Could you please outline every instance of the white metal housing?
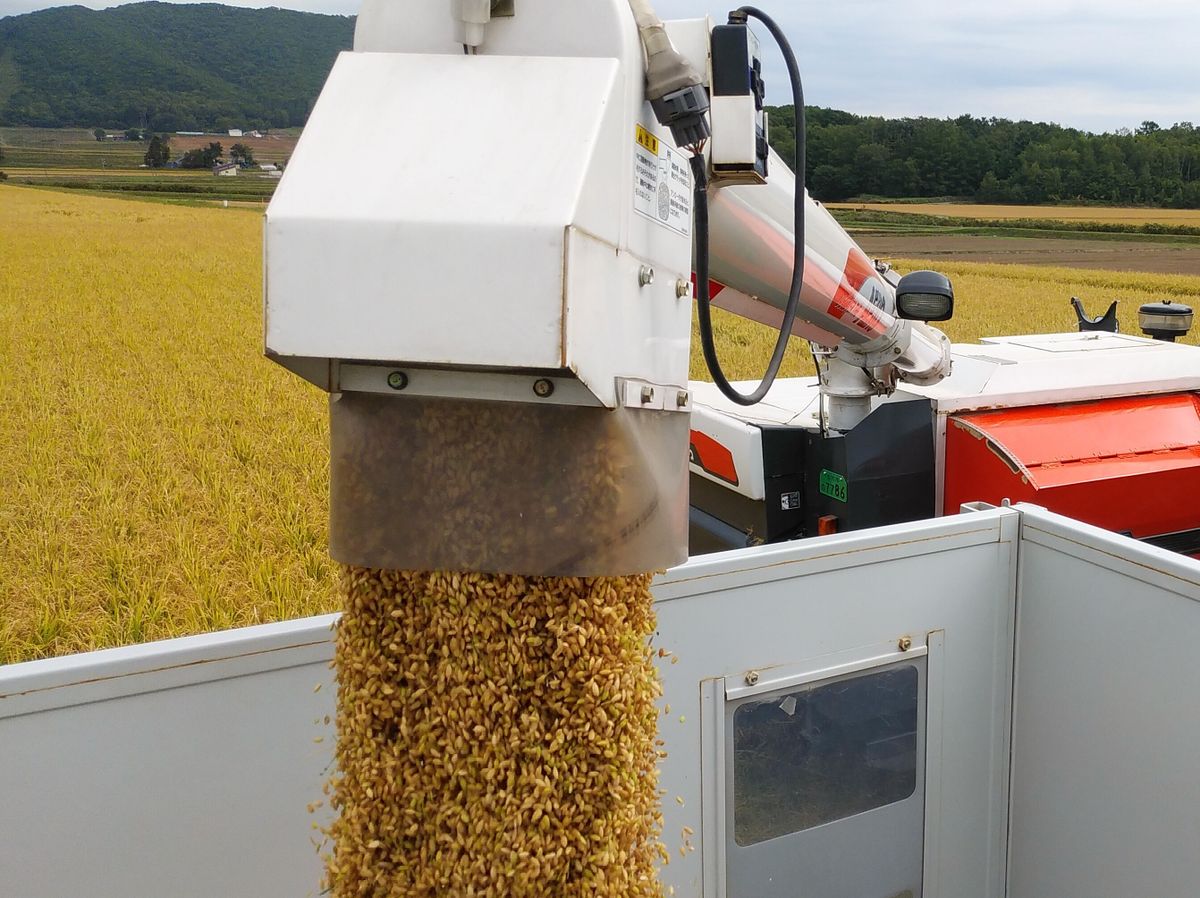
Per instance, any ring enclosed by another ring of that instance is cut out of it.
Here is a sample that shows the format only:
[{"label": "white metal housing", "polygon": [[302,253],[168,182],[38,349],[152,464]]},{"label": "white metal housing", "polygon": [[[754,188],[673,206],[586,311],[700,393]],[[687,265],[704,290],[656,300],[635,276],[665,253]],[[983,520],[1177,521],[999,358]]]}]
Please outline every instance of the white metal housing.
[{"label": "white metal housing", "polygon": [[[484,372],[537,372],[579,379],[592,397],[559,391],[557,400],[614,407],[620,404],[618,377],[685,390],[690,334],[690,298],[683,289],[691,270],[691,178],[684,155],[676,150],[642,98],[642,49],[626,1],[604,0],[564,16],[560,4],[523,2],[515,16],[491,20],[477,55],[464,56],[446,2],[366,5],[358,24],[357,50],[339,57],[268,211],[266,227],[266,342],[268,353],[297,368],[308,358],[474,371],[478,379],[457,377],[456,395],[496,398]],[[336,366],[323,387],[342,389]]]}]

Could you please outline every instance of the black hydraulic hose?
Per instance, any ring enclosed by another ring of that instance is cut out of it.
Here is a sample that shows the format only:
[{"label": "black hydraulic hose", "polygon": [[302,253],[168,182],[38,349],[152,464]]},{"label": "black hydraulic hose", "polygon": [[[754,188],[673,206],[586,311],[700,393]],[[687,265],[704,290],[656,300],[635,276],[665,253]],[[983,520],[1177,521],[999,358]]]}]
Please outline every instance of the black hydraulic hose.
[{"label": "black hydraulic hose", "polygon": [[796,180],[794,215],[794,255],[792,279],[780,333],[767,369],[757,388],[747,395],[734,388],[722,371],[713,339],[709,274],[709,218],[706,163],[702,154],[692,155],[691,166],[695,181],[695,201],[697,307],[702,350],[708,369],[721,393],[735,403],[745,406],[757,404],[766,396],[778,374],[798,312],[805,265],[805,208],[806,122],[802,84],[795,56],[782,30],[773,19],[756,7],[744,6],[729,15],[732,22],[752,17],[761,21],[778,44],[787,66],[795,108],[796,138],[793,164]]}]

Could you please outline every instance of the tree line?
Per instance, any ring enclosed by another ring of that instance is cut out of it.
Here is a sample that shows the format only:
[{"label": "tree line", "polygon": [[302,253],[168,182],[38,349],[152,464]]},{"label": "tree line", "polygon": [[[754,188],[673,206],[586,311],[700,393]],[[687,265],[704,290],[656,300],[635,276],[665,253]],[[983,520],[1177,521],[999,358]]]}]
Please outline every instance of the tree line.
[{"label": "tree line", "polygon": [[[814,197],[828,202],[853,198],[957,197],[985,203],[1090,203],[1200,208],[1200,127],[1184,121],[1165,128],[1149,120],[1137,127],[1099,135],[1051,124],[964,115],[953,119],[866,117],[831,109],[807,107],[807,184]],[[770,109],[771,144],[790,163],[795,145],[793,106]]]}]

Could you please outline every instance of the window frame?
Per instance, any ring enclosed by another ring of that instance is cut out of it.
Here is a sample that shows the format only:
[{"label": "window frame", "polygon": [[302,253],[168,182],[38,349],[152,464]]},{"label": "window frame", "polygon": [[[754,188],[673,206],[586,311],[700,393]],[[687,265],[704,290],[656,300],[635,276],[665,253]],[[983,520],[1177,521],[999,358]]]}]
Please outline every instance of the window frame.
[{"label": "window frame", "polygon": [[[726,849],[739,849],[793,836],[911,798],[922,783],[922,766],[926,733],[924,716],[926,684],[925,653],[915,657],[907,657],[897,662],[815,681],[778,687],[765,693],[745,696],[726,703],[726,803],[728,811],[727,833],[730,838]],[[738,839],[738,796],[739,784],[737,754],[738,725],[737,716],[742,710],[764,700],[771,702],[804,692],[810,697],[820,690],[843,684],[850,684],[902,671],[911,673],[911,679],[902,686],[911,689],[914,707],[916,749],[913,756],[912,785],[904,794],[857,810],[838,809],[831,805],[826,810],[833,812],[832,816],[823,816],[819,821],[796,827],[765,837],[743,842]]]},{"label": "window frame", "polygon": [[[744,700],[803,686],[815,685],[908,664],[918,668],[918,776],[916,789],[924,803],[923,867],[927,872],[936,858],[937,846],[934,838],[940,793],[937,773],[941,763],[942,672],[944,664],[944,631],[936,630],[926,634],[898,636],[895,640],[788,664],[770,665],[700,682],[702,746],[701,769],[703,803],[701,843],[703,867],[702,893],[705,898],[731,898],[728,880],[728,855],[730,851],[751,851],[775,839],[742,847],[734,842],[731,725],[734,710]],[[790,839],[873,812],[866,811],[778,837]],[[923,894],[933,896],[936,885],[926,882]]]}]

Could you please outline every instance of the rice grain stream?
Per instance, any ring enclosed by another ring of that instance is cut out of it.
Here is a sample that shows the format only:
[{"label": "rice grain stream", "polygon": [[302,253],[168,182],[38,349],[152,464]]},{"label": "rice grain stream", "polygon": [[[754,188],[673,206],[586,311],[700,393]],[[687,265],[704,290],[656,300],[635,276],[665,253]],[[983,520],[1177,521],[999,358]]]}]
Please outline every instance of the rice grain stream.
[{"label": "rice grain stream", "polygon": [[337,773],[329,787],[336,818],[327,834],[334,845],[327,859],[326,886],[334,896],[426,896],[639,898],[660,895],[654,868],[668,859],[657,838],[661,827],[657,787],[656,700],[661,692],[648,645],[654,626],[649,575],[611,578],[554,578],[480,574],[403,572],[347,567],[342,574],[344,609],[337,635],[338,716]]}]

